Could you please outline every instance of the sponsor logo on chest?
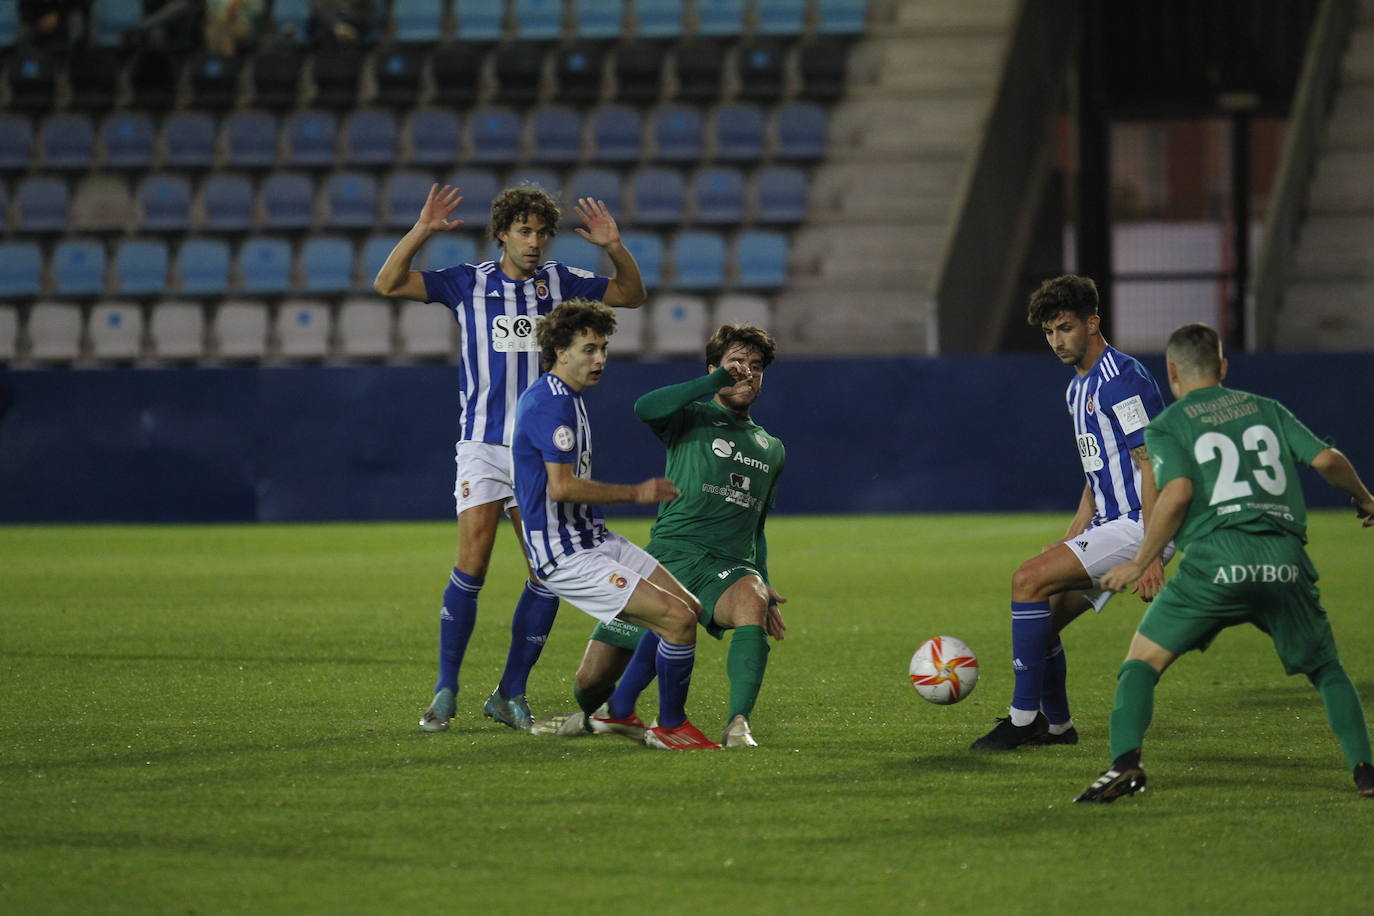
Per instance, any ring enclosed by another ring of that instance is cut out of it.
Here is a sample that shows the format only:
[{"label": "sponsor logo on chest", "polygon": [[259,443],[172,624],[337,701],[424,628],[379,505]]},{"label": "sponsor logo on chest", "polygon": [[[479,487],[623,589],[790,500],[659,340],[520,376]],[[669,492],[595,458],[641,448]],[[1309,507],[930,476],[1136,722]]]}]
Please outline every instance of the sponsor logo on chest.
[{"label": "sponsor logo on chest", "polygon": [[717,457],[726,458],[738,463],[767,473],[770,469],[769,464],[761,460],[743,454],[732,441],[717,437],[712,443],[711,447],[712,451]]},{"label": "sponsor logo on chest", "polygon": [[522,315],[509,316],[504,314],[493,316],[490,337],[492,349],[497,352],[535,352],[539,350],[536,334],[538,319],[532,316]]}]

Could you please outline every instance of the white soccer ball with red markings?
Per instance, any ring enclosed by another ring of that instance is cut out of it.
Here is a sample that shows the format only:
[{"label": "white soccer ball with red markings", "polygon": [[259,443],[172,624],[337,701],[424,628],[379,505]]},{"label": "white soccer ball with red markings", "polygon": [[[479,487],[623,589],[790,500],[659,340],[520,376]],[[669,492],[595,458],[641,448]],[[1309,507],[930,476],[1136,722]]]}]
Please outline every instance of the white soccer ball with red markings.
[{"label": "white soccer ball with red markings", "polygon": [[972,692],[978,680],[979,668],[976,656],[966,643],[952,636],[937,636],[921,644],[912,657],[909,668],[911,682],[916,691],[927,701],[940,705],[949,705],[960,701]]}]

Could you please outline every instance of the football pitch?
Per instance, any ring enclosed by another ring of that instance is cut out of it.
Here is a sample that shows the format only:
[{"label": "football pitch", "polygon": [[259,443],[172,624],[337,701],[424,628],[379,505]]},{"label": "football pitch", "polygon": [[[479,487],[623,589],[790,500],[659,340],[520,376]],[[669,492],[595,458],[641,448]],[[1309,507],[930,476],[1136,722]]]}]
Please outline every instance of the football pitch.
[{"label": "football pitch", "polygon": [[[1063,532],[1065,515],[777,517],[768,524],[772,577],[787,603],[788,638],[774,647],[754,724],[759,749],[685,754],[654,753],[616,736],[570,739],[521,735],[480,717],[505,660],[510,614],[523,574],[513,535],[503,531],[483,595],[452,730],[429,736],[416,728],[433,683],[437,611],[453,548],[452,524],[0,528],[0,912],[764,913],[1367,912],[1374,895],[1373,802],[1357,798],[1316,694],[1302,678],[1285,678],[1266,637],[1251,628],[1228,631],[1207,654],[1186,656],[1162,680],[1144,758],[1150,791],[1103,807],[1069,803],[1107,764],[1106,732],[1116,670],[1144,605],[1124,595],[1066,631],[1071,697],[1082,743],[992,756],[967,751],[1010,699],[1008,581],[1017,564]],[[1374,623],[1369,560],[1374,537],[1346,513],[1313,513],[1311,547],[1347,669],[1374,712]],[[939,633],[962,637],[981,656],[982,677],[972,697],[950,708],[925,704],[908,685],[907,660],[920,640]],[[535,715],[571,708],[570,682],[592,621],[565,603],[528,691]],[[719,735],[726,707],[725,646],[703,635],[688,710],[707,735]],[[643,544],[645,521],[611,522]]]}]

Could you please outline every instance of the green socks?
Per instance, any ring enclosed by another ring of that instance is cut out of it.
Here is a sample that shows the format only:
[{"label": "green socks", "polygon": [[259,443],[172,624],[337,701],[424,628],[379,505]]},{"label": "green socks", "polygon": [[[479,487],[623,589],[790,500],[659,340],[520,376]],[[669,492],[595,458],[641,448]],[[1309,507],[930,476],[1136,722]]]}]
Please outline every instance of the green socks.
[{"label": "green socks", "polygon": [[1371,746],[1369,733],[1359,696],[1351,680],[1339,662],[1330,662],[1308,677],[1320,694],[1331,727],[1336,736],[1348,768],[1353,769],[1359,762],[1371,762]]},{"label": "green socks", "polygon": [[1119,669],[1115,704],[1110,719],[1110,754],[1114,760],[1127,752],[1141,748],[1144,735],[1152,719],[1154,689],[1159,680],[1160,674],[1144,660],[1134,659],[1125,662]]},{"label": "green socks", "polygon": [[734,628],[727,657],[727,670],[730,686],[728,721],[741,714],[749,718],[761,689],[770,649],[764,629],[760,626],[751,625]]}]

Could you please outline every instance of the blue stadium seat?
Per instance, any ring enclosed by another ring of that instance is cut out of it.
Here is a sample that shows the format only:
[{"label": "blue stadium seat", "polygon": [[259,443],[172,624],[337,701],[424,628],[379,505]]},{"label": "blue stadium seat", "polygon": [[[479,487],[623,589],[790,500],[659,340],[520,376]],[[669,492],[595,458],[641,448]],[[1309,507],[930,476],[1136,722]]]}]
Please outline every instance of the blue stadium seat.
[{"label": "blue stadium seat", "polygon": [[26,170],[31,166],[34,147],[34,133],[32,124],[29,118],[19,115],[0,112],[0,171],[19,171]]},{"label": "blue stadium seat", "polygon": [[309,175],[300,172],[278,171],[265,176],[260,189],[261,217],[260,227],[270,230],[301,230],[309,228],[313,222],[315,190],[314,184]]},{"label": "blue stadium seat", "polygon": [[685,185],[682,175],[675,170],[656,167],[640,169],[631,181],[630,192],[634,202],[634,225],[656,225],[675,224],[683,221],[685,210]]},{"label": "blue stadium seat", "polygon": [[312,34],[311,21],[313,0],[275,0],[272,4],[272,37],[275,42],[302,45],[309,43]]},{"label": "blue stadium seat", "polygon": [[41,249],[37,243],[24,241],[0,242],[0,297],[11,299],[27,298],[38,295],[41,291],[42,261]]},{"label": "blue stadium seat", "polygon": [[364,229],[375,225],[377,220],[377,181],[367,173],[352,171],[341,171],[331,175],[325,180],[324,195],[329,214],[327,225],[332,228],[353,229]]},{"label": "blue stadium seat", "polygon": [[804,30],[808,0],[757,0],[757,13],[756,34],[773,37],[794,38],[801,35]]},{"label": "blue stadium seat", "polygon": [[201,227],[208,231],[221,232],[241,232],[249,229],[253,221],[253,204],[254,196],[252,182],[243,175],[217,173],[209,176],[202,186],[200,194]]},{"label": "blue stadium seat", "polygon": [[180,174],[156,174],[145,177],[139,184],[137,198],[142,214],[143,229],[157,231],[184,231],[190,223],[191,188],[189,179]]},{"label": "blue stadium seat", "polygon": [[9,187],[7,182],[0,178],[0,234],[4,233],[10,228],[9,221],[9,198],[8,193]]},{"label": "blue stadium seat", "polygon": [[426,57],[418,48],[395,46],[379,53],[375,59],[374,74],[376,85],[376,104],[408,108],[414,105],[420,95]]},{"label": "blue stadium seat", "polygon": [[744,0],[696,0],[697,20],[697,35],[709,37],[723,37],[732,38],[740,36],[743,32],[746,7]]},{"label": "blue stadium seat", "polygon": [[656,158],[661,161],[688,162],[700,160],[703,149],[703,129],[701,111],[691,106],[670,104],[661,107],[652,114],[650,120],[650,130],[654,138],[656,149]]},{"label": "blue stadium seat", "polygon": [[500,190],[500,185],[495,173],[487,169],[476,168],[457,170],[448,176],[444,182],[460,190],[462,199],[450,218],[462,219],[467,229],[481,231],[485,226],[489,218],[491,203]]},{"label": "blue stadium seat", "polygon": [[633,0],[636,37],[642,39],[676,39],[683,35],[684,0]]},{"label": "blue stadium seat", "polygon": [[785,87],[785,65],[783,48],[777,43],[765,40],[741,46],[736,54],[736,67],[740,83],[740,99],[774,105],[781,100]]},{"label": "blue stadium seat", "polygon": [[863,34],[866,28],[868,0],[818,0],[817,13],[817,32],[822,35],[837,36],[855,36]]},{"label": "blue stadium seat", "polygon": [[497,42],[503,37],[505,10],[504,0],[454,0],[454,16],[456,20],[455,40],[471,42]]},{"label": "blue stadium seat", "polygon": [[770,166],[759,170],[753,178],[753,219],[763,223],[799,223],[806,217],[808,186],[806,174],[802,169],[788,166]]},{"label": "blue stadium seat", "polygon": [[461,124],[458,114],[445,109],[431,108],[415,110],[409,117],[404,126],[405,136],[403,145],[408,151],[408,161],[415,164],[443,166],[448,167],[458,159],[461,139]]},{"label": "blue stadium seat", "polygon": [[442,40],[445,9],[444,0],[393,0],[391,9],[392,35],[395,42],[402,44],[433,44]]},{"label": "blue stadium seat", "polygon": [[[362,244],[359,258],[358,273],[355,279],[355,291],[369,291],[373,289],[373,281],[398,241],[397,236],[377,234],[366,238]],[[420,254],[412,262],[412,269],[420,269],[425,266],[422,249]]]},{"label": "blue stadium seat", "polygon": [[548,258],[569,266],[601,274],[606,274],[606,258],[602,249],[572,232],[565,232],[558,235],[549,250]]},{"label": "blue stadium seat", "polygon": [[395,229],[409,229],[420,215],[434,181],[431,173],[408,170],[392,172],[384,181],[382,194],[384,211],[382,225]]},{"label": "blue stadium seat", "polygon": [[674,266],[674,287],[686,290],[699,290],[720,288],[724,283],[726,260],[726,244],[723,236],[716,232],[691,230],[677,233],[670,243],[670,258]]},{"label": "blue stadium seat", "polygon": [[704,224],[733,224],[743,221],[745,206],[745,183],[743,173],[732,167],[709,167],[698,170],[691,179],[689,190],[695,221]]},{"label": "blue stadium seat", "polygon": [[105,47],[119,47],[123,42],[124,34],[138,24],[142,17],[141,4],[127,0],[93,0],[90,9],[90,36],[95,45]]},{"label": "blue stadium seat", "polygon": [[105,287],[106,252],[103,244],[95,240],[64,238],[55,245],[50,262],[50,273],[53,294],[62,297],[79,297],[99,295]]},{"label": "blue stadium seat", "polygon": [[167,286],[169,255],[167,244],[163,241],[147,239],[128,239],[118,243],[115,253],[111,284],[111,291],[117,294],[139,296],[150,296],[163,294]]},{"label": "blue stadium seat", "polygon": [[302,244],[299,257],[300,292],[315,295],[341,294],[350,291],[353,285],[354,248],[346,238],[331,236],[316,236],[308,239]]},{"label": "blue stadium seat", "polygon": [[622,33],[623,9],[623,0],[573,0],[574,32],[575,37],[588,40],[613,40],[619,38]]},{"label": "blue stadium seat", "polygon": [[660,237],[656,233],[639,231],[629,231],[622,234],[622,243],[634,257],[639,268],[643,282],[650,289],[661,286],[663,274],[664,246]]},{"label": "blue stadium seat", "polygon": [[676,355],[683,356],[700,354],[700,343],[709,333],[707,324],[708,312],[705,299],[699,296],[671,293],[655,296],[645,309],[651,327],[655,353],[664,356]]},{"label": "blue stadium seat", "polygon": [[228,243],[219,239],[192,238],[183,243],[178,253],[176,273],[179,278],[178,289],[184,294],[202,296],[225,295],[228,291],[229,285],[230,251]]},{"label": "blue stadium seat", "polygon": [[103,161],[106,167],[143,169],[149,167],[153,159],[155,135],[152,119],[145,112],[121,112],[107,116],[101,125],[100,132],[101,145],[104,150]]},{"label": "blue stadium seat", "polygon": [[215,121],[211,115],[196,110],[171,113],[163,124],[162,141],[164,152],[163,165],[175,168],[208,168],[213,164],[215,153]]},{"label": "blue stadium seat", "polygon": [[41,127],[39,141],[45,166],[51,169],[74,170],[86,170],[92,166],[95,135],[93,124],[89,116],[79,113],[62,113],[47,116]]},{"label": "blue stadium seat", "polygon": [[467,263],[478,263],[479,248],[475,235],[455,231],[435,233],[424,247],[421,261],[431,269],[439,269]]},{"label": "blue stadium seat", "polygon": [[551,169],[535,166],[521,166],[507,172],[504,182],[504,187],[517,187],[526,183],[538,186],[551,194],[556,198],[560,197],[562,184],[557,173]]},{"label": "blue stadium seat", "polygon": [[291,287],[292,255],[290,243],[283,239],[261,236],[251,236],[244,239],[238,250],[236,259],[238,288],[245,293],[263,295],[282,295],[287,293]]},{"label": "blue stadium seat", "polygon": [[565,106],[547,106],[535,109],[531,114],[531,132],[533,140],[532,159],[539,163],[562,164],[575,163],[581,157],[582,133],[582,117],[574,110]]},{"label": "blue stadium seat", "polygon": [[715,158],[722,161],[743,162],[754,162],[762,158],[765,134],[765,121],[762,109],[756,105],[745,103],[731,103],[720,106],[714,117]]},{"label": "blue stadium seat", "polygon": [[826,113],[820,106],[807,103],[787,103],[779,107],[776,114],[775,129],[776,144],[775,155],[777,159],[798,160],[812,160],[821,158],[825,155],[828,123]]},{"label": "blue stadium seat", "polygon": [[521,124],[519,116],[513,109],[502,106],[490,106],[473,112],[469,120],[471,143],[470,161],[474,163],[513,163],[520,159]]},{"label": "blue stadium seat", "polygon": [[0,48],[9,48],[15,45],[18,39],[20,31],[20,22],[17,5],[17,0],[0,0]]},{"label": "blue stadium seat", "polygon": [[317,111],[298,111],[288,116],[284,124],[285,148],[284,164],[293,167],[321,167],[333,164],[335,158],[338,123],[334,115],[327,112]]},{"label": "blue stadium seat", "polygon": [[278,141],[278,125],[276,117],[266,111],[240,110],[233,112],[226,117],[223,128],[227,153],[225,163],[227,168],[265,168],[275,164]]},{"label": "blue stadium seat", "polygon": [[398,128],[395,114],[385,110],[355,110],[348,115],[344,125],[347,153],[341,160],[344,164],[377,166],[393,164],[397,158],[397,148]]},{"label": "blue stadium seat", "polygon": [[734,286],[740,289],[773,289],[783,286],[787,276],[789,251],[788,238],[783,232],[753,230],[740,233],[734,246],[734,259],[737,271]]},{"label": "blue stadium seat", "polygon": [[637,109],[623,105],[608,105],[596,109],[591,116],[592,161],[606,163],[631,163],[640,160],[643,128],[642,118]]},{"label": "blue stadium seat", "polygon": [[621,215],[624,201],[623,184],[619,174],[608,169],[588,167],[576,171],[570,176],[567,187],[569,204],[583,198],[589,198],[603,201],[614,217]]},{"label": "blue stadium seat", "polygon": [[70,195],[66,183],[61,179],[50,176],[32,176],[20,180],[15,190],[15,228],[22,232],[59,232],[66,230],[70,205]]},{"label": "blue stadium seat", "polygon": [[563,0],[512,0],[515,25],[516,39],[524,41],[549,41],[558,39],[562,36]]}]

